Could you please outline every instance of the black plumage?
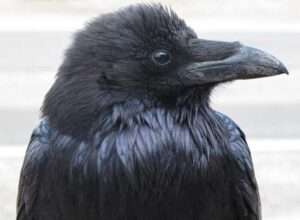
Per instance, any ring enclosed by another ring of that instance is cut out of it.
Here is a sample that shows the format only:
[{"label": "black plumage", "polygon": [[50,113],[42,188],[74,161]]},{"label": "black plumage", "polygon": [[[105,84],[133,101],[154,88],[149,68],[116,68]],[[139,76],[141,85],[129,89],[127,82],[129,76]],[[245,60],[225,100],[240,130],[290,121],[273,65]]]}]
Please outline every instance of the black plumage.
[{"label": "black plumage", "polygon": [[233,80],[276,75],[287,71],[278,60],[258,50],[243,46],[238,42],[231,43],[200,40],[192,29],[171,10],[159,5],[135,5],[101,16],[86,26],[84,30],[77,33],[73,43],[67,52],[63,63],[58,72],[57,79],[47,95],[43,107],[43,118],[33,133],[26,154],[20,180],[17,213],[17,220],[194,220],[231,220],[235,219],[256,220],[260,219],[260,202],[250,154],[243,132],[230,118],[212,109],[209,104],[209,96],[213,88],[220,83]]}]

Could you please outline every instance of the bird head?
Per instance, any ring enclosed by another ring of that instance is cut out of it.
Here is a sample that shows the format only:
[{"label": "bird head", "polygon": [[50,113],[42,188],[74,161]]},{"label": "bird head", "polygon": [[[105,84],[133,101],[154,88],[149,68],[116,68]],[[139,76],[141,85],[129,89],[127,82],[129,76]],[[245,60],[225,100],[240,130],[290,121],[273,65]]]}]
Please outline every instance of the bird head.
[{"label": "bird head", "polygon": [[278,75],[282,73],[287,73],[287,70],[281,62],[272,56],[260,50],[245,46],[238,42],[225,42],[205,40],[198,37],[192,29],[170,9],[157,4],[151,5],[138,4],[140,5],[130,6],[112,13],[102,15],[91,22],[81,31],[76,34],[73,43],[66,53],[64,61],[59,70],[56,81],[47,96],[44,105],[44,114],[52,117],[53,121],[73,123],[81,127],[97,115],[106,106],[132,99],[144,102],[176,103],[184,97],[197,95],[202,98],[208,95],[212,88],[220,83],[240,79],[246,79]]}]

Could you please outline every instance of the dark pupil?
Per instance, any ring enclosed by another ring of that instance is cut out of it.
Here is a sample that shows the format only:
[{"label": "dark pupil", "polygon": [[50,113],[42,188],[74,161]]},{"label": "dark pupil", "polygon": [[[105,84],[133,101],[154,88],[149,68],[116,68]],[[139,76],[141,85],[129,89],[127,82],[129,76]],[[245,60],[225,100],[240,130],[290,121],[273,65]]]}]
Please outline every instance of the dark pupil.
[{"label": "dark pupil", "polygon": [[169,63],[170,61],[170,56],[168,52],[164,51],[157,51],[159,52],[155,52],[153,55],[153,57],[154,61],[160,65],[164,65]]}]

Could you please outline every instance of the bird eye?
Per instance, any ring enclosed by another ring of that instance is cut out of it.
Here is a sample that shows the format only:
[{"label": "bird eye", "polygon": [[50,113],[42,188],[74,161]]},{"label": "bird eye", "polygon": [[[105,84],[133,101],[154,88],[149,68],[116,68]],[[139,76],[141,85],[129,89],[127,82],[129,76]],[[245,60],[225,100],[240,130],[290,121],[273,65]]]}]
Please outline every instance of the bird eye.
[{"label": "bird eye", "polygon": [[158,50],[154,52],[153,51],[152,58],[153,62],[156,64],[161,66],[169,64],[171,61],[171,55],[168,51],[164,50]]}]

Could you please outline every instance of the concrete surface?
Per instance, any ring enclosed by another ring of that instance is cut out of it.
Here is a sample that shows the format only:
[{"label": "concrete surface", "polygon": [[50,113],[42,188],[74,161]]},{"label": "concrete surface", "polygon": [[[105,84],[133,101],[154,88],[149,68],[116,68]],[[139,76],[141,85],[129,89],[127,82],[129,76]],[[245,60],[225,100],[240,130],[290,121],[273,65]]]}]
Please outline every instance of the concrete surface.
[{"label": "concrete surface", "polygon": [[[300,51],[300,33],[285,33],[277,32],[273,33],[247,32],[198,32],[202,38],[228,40],[234,41],[238,39],[245,44],[254,46],[266,50],[280,58],[288,67],[290,71],[290,76],[283,75],[271,78],[241,81],[223,85],[216,89],[212,98],[212,102],[216,109],[226,113],[236,120],[251,138],[268,138],[272,137],[285,138],[295,138],[300,137],[300,116],[299,112],[300,100],[300,65],[298,61],[298,51]],[[71,31],[27,32],[0,32],[0,58],[0,90],[3,91],[0,100],[0,125],[0,144],[21,144],[26,142],[33,127],[39,115],[39,111],[45,94],[53,82],[57,69],[62,62],[64,49],[69,45],[72,38]]]}]

